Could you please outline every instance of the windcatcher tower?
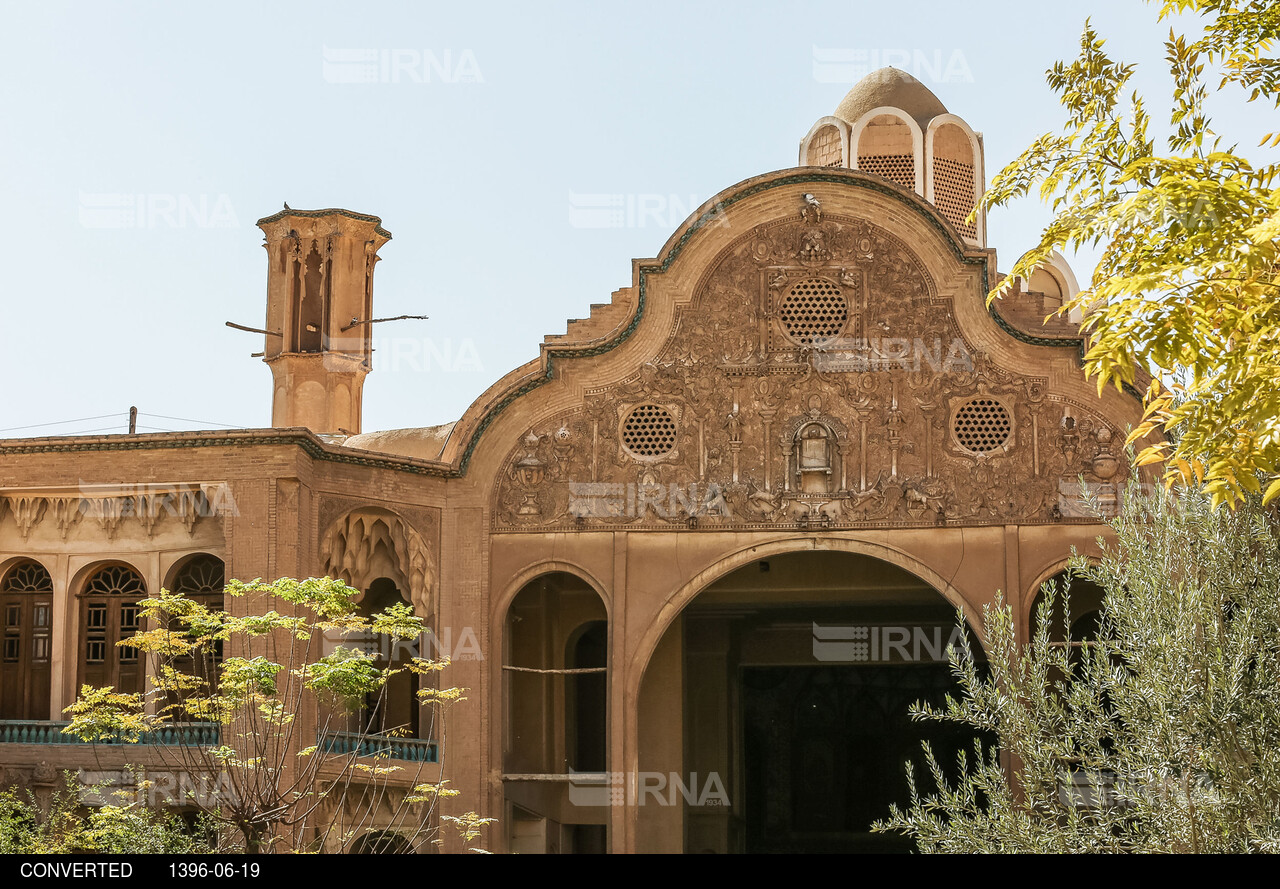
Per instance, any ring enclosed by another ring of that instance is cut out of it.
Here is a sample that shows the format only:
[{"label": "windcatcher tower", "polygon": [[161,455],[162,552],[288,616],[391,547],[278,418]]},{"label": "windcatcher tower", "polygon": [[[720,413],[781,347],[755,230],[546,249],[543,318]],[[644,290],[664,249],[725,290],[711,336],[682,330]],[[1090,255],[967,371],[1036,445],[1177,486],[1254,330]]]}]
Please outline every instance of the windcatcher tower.
[{"label": "windcatcher tower", "polygon": [[372,279],[378,251],[391,237],[377,217],[339,209],[306,211],[287,209],[257,222],[264,233],[268,259],[267,331],[264,359],[273,372],[273,427],[306,427],[319,434],[353,435],[361,432],[362,384],[371,367]]},{"label": "windcatcher tower", "polygon": [[833,114],[818,120],[801,141],[799,165],[853,168],[878,175],[932,203],[969,246],[986,247],[985,215],[981,210],[972,224],[967,219],[985,188],[982,138],[963,119],[951,113],[924,84],[900,69],[885,68],[872,72],[852,87]]}]

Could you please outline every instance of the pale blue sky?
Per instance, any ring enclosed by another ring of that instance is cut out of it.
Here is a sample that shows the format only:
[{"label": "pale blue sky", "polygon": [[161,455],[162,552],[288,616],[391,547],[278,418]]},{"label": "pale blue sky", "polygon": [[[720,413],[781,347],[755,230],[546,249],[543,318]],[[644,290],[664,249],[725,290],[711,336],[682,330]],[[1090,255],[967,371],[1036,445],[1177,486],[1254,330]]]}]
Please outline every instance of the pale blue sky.
[{"label": "pale blue sky", "polygon": [[[4,332],[0,429],[115,414],[107,420],[2,432],[3,437],[123,428],[128,405],[139,405],[144,428],[211,428],[156,415],[255,427],[270,423],[270,371],[250,355],[263,339],[226,329],[226,319],[258,327],[264,320],[266,262],[255,220],[281,208],[342,207],[379,216],[393,234],[375,278],[376,315],[428,314],[431,321],[382,326],[365,392],[364,429],[425,425],[453,420],[494,380],[534,355],[541,339],[630,281],[631,257],[651,257],[694,205],[747,176],[795,165],[798,141],[817,118],[832,111],[851,83],[834,82],[823,50],[861,52],[919,75],[948,107],[985,135],[988,176],[1062,118],[1042,74],[1055,59],[1072,57],[1088,14],[1116,56],[1143,65],[1137,83],[1156,112],[1169,93],[1154,6],[1131,0],[1090,4],[857,2],[803,3],[314,3],[0,3],[5,25],[0,35],[0,319]],[[989,237],[1005,270],[1033,241],[1046,211],[1030,201],[989,217]],[[1232,96],[1215,101],[1218,128],[1250,152],[1275,113]],[[617,228],[584,228],[572,224],[583,195],[613,195],[655,210]],[[372,67],[350,62],[349,50],[371,51]],[[141,196],[142,218],[121,196]],[[1091,269],[1086,256],[1074,266],[1083,280]]]}]

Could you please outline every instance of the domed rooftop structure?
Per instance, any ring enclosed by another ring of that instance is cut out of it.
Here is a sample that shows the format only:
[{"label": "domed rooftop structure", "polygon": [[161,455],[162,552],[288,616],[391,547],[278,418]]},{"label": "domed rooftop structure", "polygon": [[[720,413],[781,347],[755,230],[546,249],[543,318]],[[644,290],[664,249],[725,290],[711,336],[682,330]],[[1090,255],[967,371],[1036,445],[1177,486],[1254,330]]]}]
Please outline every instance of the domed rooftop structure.
[{"label": "domed rooftop structure", "polygon": [[868,112],[881,107],[891,107],[899,109],[912,116],[921,127],[926,127],[932,118],[948,113],[942,102],[921,82],[898,68],[886,67],[873,72],[865,77],[852,87],[836,108],[834,116],[849,124],[854,124]]},{"label": "domed rooftop structure", "polygon": [[981,211],[972,222],[968,219],[985,187],[982,140],[959,116],[952,114],[930,89],[914,77],[898,68],[886,67],[870,73],[851,88],[833,113],[818,120],[800,143],[799,164],[803,166],[842,167],[876,175],[933,204],[967,245],[985,247],[985,220]]}]

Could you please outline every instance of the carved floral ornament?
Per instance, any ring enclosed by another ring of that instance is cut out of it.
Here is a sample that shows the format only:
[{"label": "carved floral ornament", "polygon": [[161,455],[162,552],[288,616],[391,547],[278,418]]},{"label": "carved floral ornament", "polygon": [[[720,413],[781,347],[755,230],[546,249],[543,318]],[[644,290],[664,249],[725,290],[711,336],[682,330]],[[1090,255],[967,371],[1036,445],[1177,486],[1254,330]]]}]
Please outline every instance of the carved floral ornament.
[{"label": "carved floral ornament", "polygon": [[121,527],[128,522],[138,522],[149,538],[154,536],[157,525],[175,521],[181,523],[190,537],[199,521],[235,513],[235,508],[229,487],[223,483],[151,484],[116,487],[109,491],[95,490],[95,486],[85,486],[79,489],[31,490],[0,492],[0,521],[9,513],[22,539],[27,540],[32,530],[43,522],[51,523],[64,542],[74,527],[86,520],[109,540],[114,540]]},{"label": "carved floral ornament", "polygon": [[1091,491],[1107,513],[1128,470],[1117,455],[1119,431],[1087,405],[1048,390],[1048,378],[1002,368],[968,339],[955,320],[950,297],[943,295],[911,249],[871,222],[825,213],[818,198],[807,194],[797,216],[760,225],[737,239],[711,264],[657,355],[620,383],[586,388],[583,403],[532,427],[513,448],[494,495],[495,530],[616,527],[664,529],[789,525],[831,527],[1048,522],[1097,516],[1084,501]]},{"label": "carved floral ornament", "polygon": [[387,510],[367,508],[350,512],[330,526],[322,541],[321,557],[326,575],[341,579],[351,586],[365,592],[377,578],[388,577],[409,600],[418,616],[427,617],[433,614],[437,575],[435,561],[425,539],[401,517]]}]

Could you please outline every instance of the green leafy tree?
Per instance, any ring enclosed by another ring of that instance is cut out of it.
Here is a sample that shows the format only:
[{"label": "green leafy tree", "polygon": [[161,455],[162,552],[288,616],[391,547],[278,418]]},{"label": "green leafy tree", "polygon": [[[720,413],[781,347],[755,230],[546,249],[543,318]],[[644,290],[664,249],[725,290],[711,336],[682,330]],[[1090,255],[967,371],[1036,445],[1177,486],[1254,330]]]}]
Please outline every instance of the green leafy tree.
[{"label": "green leafy tree", "polygon": [[[64,786],[42,802],[29,791],[24,794],[11,789],[0,793],[0,854],[46,855],[51,854],[205,854],[213,851],[212,826],[208,820],[198,818],[189,823],[172,812],[142,806],[135,801],[120,800],[87,809],[84,805],[85,790],[73,773],[64,773]],[[94,793],[111,795],[105,788],[98,788]]]},{"label": "green leafy tree", "polygon": [[1099,561],[1073,560],[1072,571],[1106,591],[1096,640],[1072,644],[1050,629],[1072,624],[1070,589],[1044,588],[1030,645],[1018,638],[1012,609],[1000,599],[984,611],[989,673],[978,671],[972,649],[956,653],[953,667],[962,691],[942,708],[915,708],[914,717],[958,723],[994,733],[997,743],[960,758],[961,779],[948,782],[942,766],[928,749],[924,758],[932,779],[925,793],[911,774],[911,804],[877,826],[911,836],[925,852],[1274,852],[1280,850],[1280,521],[1252,496],[1235,510],[1215,509],[1209,496],[1196,489],[1144,492],[1135,485],[1126,492],[1121,513],[1113,522],[1115,538]]},{"label": "green leafy tree", "polygon": [[[119,644],[134,647],[147,656],[152,681],[146,694],[122,694],[108,688],[83,687],[65,731],[89,742],[134,742],[163,733],[168,743],[154,747],[156,754],[191,782],[182,804],[196,808],[216,824],[222,847],[252,852],[346,848],[371,828],[398,834],[405,849],[439,841],[439,801],[457,794],[439,778],[425,780],[439,765],[389,757],[391,748],[404,729],[377,732],[371,714],[386,704],[388,684],[399,672],[412,672],[421,678],[417,697],[431,715],[431,736],[444,743],[444,711],[463,698],[461,689],[440,687],[435,679],[448,661],[416,656],[398,663],[369,652],[423,639],[424,624],[407,605],[393,605],[371,617],[359,613],[356,590],[333,578],[281,579],[271,583],[229,581],[224,595],[244,603],[223,612],[166,589],[140,603],[147,628]],[[487,821],[464,815],[458,829],[469,844]]]},{"label": "green leafy tree", "polygon": [[[1102,245],[1102,255],[1089,286],[1061,308],[1061,313],[1082,312],[1089,343],[1084,365],[1100,387],[1134,385],[1138,367],[1151,369],[1156,379],[1144,392],[1147,415],[1129,441],[1145,441],[1140,463],[1166,462],[1166,481],[1201,484],[1216,503],[1233,503],[1264,486],[1267,501],[1280,493],[1280,193],[1275,162],[1256,166],[1214,132],[1205,107],[1211,72],[1217,71],[1218,87],[1243,88],[1252,101],[1272,112],[1280,103],[1280,61],[1273,57],[1280,30],[1280,5],[1271,0],[1164,0],[1158,18],[1178,20],[1178,13],[1197,13],[1202,30],[1196,40],[1170,31],[1165,50],[1174,85],[1167,137],[1159,147],[1145,101],[1127,87],[1136,67],[1111,60],[1095,30],[1086,23],[1078,59],[1053,65],[1046,78],[1068,114],[1062,132],[1044,134],[994,178],[982,202],[986,207],[1001,207],[1036,190],[1054,212],[1037,245],[1023,256],[990,298],[998,298],[1018,275],[1025,279],[1056,250]],[[1280,145],[1280,130],[1266,134],[1262,144]],[[1158,429],[1170,434],[1163,440],[1147,437]]]}]

